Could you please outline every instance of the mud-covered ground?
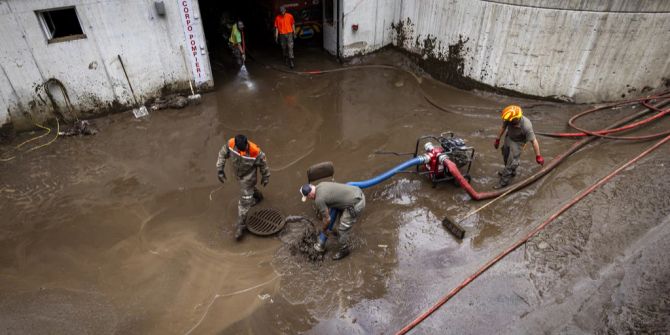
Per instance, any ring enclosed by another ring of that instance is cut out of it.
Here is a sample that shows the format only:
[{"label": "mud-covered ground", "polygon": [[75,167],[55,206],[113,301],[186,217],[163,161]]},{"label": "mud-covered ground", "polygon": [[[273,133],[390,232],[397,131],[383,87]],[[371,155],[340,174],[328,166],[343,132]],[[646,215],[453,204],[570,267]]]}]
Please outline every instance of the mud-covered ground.
[{"label": "mud-covered ground", "polygon": [[[538,131],[567,131],[566,119],[589,106],[562,105],[458,90],[419,75],[420,81],[403,70],[366,68],[312,76],[299,76],[270,69],[279,57],[259,54],[239,73],[217,62],[216,91],[204,95],[202,104],[179,110],[160,110],[139,121],[129,111],[95,120],[97,136],[63,138],[0,165],[0,333],[15,334],[211,334],[295,334],[379,334],[396,332],[494,256],[543,221],[576,194],[652,144],[599,140],[579,151],[540,181],[495,203],[465,221],[466,239],[458,242],[439,223],[446,216],[457,219],[486,203],[472,201],[463,190],[448,183],[435,188],[416,174],[404,173],[365,191],[368,205],[354,230],[354,249],[349,258],[336,262],[329,259],[337,245],[330,241],[325,261],[312,263],[290,246],[306,227],[304,221],[289,223],[282,235],[266,238],[247,235],[239,244],[233,240],[238,190],[236,181],[218,184],[215,166],[217,152],[227,138],[244,132],[267,153],[272,175],[262,206],[280,209],[285,215],[314,216],[310,203],[301,203],[298,190],[310,165],[327,160],[334,161],[336,181],[366,180],[403,161],[406,157],[373,154],[377,151],[413,152],[417,136],[451,130],[478,150],[471,173],[476,190],[491,190],[503,160],[491,144],[500,125],[498,109],[511,102],[520,103]],[[548,228],[482,275],[415,329],[415,334],[552,333],[580,334],[607,333],[670,333],[670,208],[669,145],[665,145],[566,212]],[[303,50],[297,57],[298,70],[339,68],[324,52]],[[547,162],[570,146],[574,140],[539,137]],[[389,51],[352,62],[400,65],[412,69],[402,56]],[[583,121],[591,127],[604,126],[637,109],[621,108]],[[538,170],[531,150],[525,150],[517,180]],[[28,132],[0,150],[5,156],[14,152],[11,147],[35,135]],[[667,119],[643,131],[668,129]],[[439,110],[427,102],[425,95],[449,111]]]}]

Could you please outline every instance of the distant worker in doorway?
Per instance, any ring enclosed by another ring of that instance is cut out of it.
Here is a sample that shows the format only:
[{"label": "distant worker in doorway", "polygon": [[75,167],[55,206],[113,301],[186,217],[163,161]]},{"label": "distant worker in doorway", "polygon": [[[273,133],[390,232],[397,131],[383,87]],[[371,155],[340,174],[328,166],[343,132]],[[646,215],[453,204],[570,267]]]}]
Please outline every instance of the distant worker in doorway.
[{"label": "distant worker in doorway", "polygon": [[494,143],[494,148],[498,150],[500,143],[500,139],[506,131],[506,134],[502,148],[502,154],[505,166],[502,170],[498,172],[500,179],[498,184],[493,188],[503,188],[509,185],[510,181],[516,174],[516,170],[519,165],[519,159],[527,142],[531,142],[536,156],[536,162],[542,166],[544,163],[544,159],[541,154],[539,144],[534,133],[531,121],[527,118],[523,116],[521,107],[516,105],[509,105],[502,110],[501,115],[503,123],[498,135]]},{"label": "distant worker in doorway", "polygon": [[245,135],[238,135],[229,140],[219,151],[216,166],[218,170],[218,178],[221,183],[226,182],[226,175],[224,170],[227,159],[232,159],[233,163],[233,169],[240,184],[241,194],[238,204],[238,219],[236,227],[235,238],[237,240],[241,239],[246,229],[246,220],[247,214],[250,208],[263,200],[263,194],[256,188],[257,180],[257,170],[260,170],[261,178],[261,184],[264,188],[269,182],[270,174],[265,154],[261,150],[259,146],[248,140]]},{"label": "distant worker in doorway", "polygon": [[280,43],[283,53],[284,61],[291,69],[294,68],[294,55],[293,50],[295,34],[295,22],[293,16],[289,13],[287,13],[285,6],[280,6],[280,14],[276,16],[274,23],[275,31],[274,31],[275,42]]},{"label": "distant worker in doorway", "polygon": [[246,58],[246,48],[244,26],[243,21],[239,21],[232,25],[231,32],[229,39],[229,42],[232,48],[238,66],[242,66],[245,62]]},{"label": "distant worker in doorway", "polygon": [[[337,229],[338,235],[339,249],[333,257],[334,260],[339,260],[350,254],[350,231],[365,207],[365,197],[363,191],[358,187],[332,182],[322,182],[317,185],[307,184],[303,185],[300,190],[303,203],[307,198],[314,200],[316,206],[322,217],[323,223],[322,231],[326,232],[330,223],[330,209],[335,209],[341,211],[341,215],[339,225]],[[318,242],[314,246],[317,251],[321,252],[325,252],[325,247]]]}]

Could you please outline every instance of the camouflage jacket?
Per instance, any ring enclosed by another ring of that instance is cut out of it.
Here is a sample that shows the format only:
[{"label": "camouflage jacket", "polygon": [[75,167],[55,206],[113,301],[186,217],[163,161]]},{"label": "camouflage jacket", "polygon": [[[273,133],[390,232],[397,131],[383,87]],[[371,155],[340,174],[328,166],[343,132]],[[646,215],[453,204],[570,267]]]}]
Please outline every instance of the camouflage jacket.
[{"label": "camouflage jacket", "polygon": [[268,179],[270,175],[265,154],[261,150],[259,146],[252,142],[248,141],[249,146],[247,151],[239,151],[235,146],[235,142],[234,138],[231,138],[226,145],[222,146],[218,154],[218,157],[216,165],[218,170],[223,170],[228,159],[232,159],[235,173],[238,178],[241,178],[255,171],[256,167],[259,168],[263,179]]}]

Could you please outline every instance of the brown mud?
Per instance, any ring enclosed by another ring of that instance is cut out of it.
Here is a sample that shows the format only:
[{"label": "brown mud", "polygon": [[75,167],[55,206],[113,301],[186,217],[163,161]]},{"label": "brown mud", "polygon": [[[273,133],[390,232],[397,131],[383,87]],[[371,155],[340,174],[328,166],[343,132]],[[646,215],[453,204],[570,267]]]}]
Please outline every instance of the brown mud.
[{"label": "brown mud", "polygon": [[[540,181],[501,200],[465,220],[466,238],[459,242],[440,225],[445,215],[457,220],[485,203],[471,201],[465,192],[449,183],[435,187],[415,174],[404,173],[365,191],[368,205],[353,231],[353,252],[340,262],[329,259],[337,245],[331,238],[323,261],[313,262],[296,251],[310,226],[302,221],[289,223],[281,234],[268,238],[246,235],[240,243],[233,240],[239,188],[234,180],[221,185],[216,178],[216,153],[227,138],[244,132],[267,153],[272,175],[261,206],[278,208],[287,215],[314,217],[310,203],[301,203],[298,191],[309,165],[333,160],[337,182],[369,179],[403,161],[404,157],[373,154],[377,151],[412,152],[417,136],[451,130],[478,150],[471,173],[476,189],[489,190],[503,161],[491,144],[500,125],[498,110],[509,102],[520,103],[538,131],[567,131],[566,119],[589,106],[566,105],[459,90],[426,78],[419,83],[407,72],[388,69],[360,69],[315,76],[299,76],[272,70],[266,64],[281,65],[277,57],[254,55],[264,63],[249,61],[245,73],[218,66],[215,91],[204,95],[200,105],[152,112],[147,119],[135,119],[130,112],[96,119],[97,135],[65,138],[0,164],[0,333],[191,334],[295,334],[379,334],[397,331],[486,262],[559,208],[574,195],[651,145],[644,143],[598,140],[575,154]],[[420,325],[414,333],[668,333],[670,300],[668,244],[669,238],[670,147],[665,145],[564,214],[537,237],[492,268]],[[339,66],[318,50],[297,54],[297,70],[335,68]],[[540,137],[543,155],[548,161],[570,146],[573,140]],[[638,108],[621,108],[581,120],[594,128],[601,127]],[[354,60],[358,63],[410,64],[403,55],[390,51]],[[539,169],[529,148],[517,173],[517,180]],[[650,133],[669,126],[665,119],[642,130]],[[14,146],[32,136],[25,132],[12,141]],[[424,94],[445,109],[438,109],[425,100]]]}]

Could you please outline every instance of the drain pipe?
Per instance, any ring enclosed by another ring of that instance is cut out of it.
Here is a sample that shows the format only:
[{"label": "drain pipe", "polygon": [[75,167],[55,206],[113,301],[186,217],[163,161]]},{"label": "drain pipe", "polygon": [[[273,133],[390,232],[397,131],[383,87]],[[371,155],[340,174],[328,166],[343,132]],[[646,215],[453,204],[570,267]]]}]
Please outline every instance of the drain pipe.
[{"label": "drain pipe", "polygon": [[[397,173],[405,170],[416,165],[423,164],[428,161],[428,157],[424,155],[421,155],[408,160],[385,172],[377,176],[367,180],[354,182],[347,182],[346,185],[355,186],[364,189],[374,186],[390,178]],[[329,211],[330,219],[330,223],[328,226],[327,231],[332,231],[335,222],[341,211],[333,208]],[[326,232],[321,232],[319,235],[319,243],[321,247],[325,246],[327,238]]]}]

